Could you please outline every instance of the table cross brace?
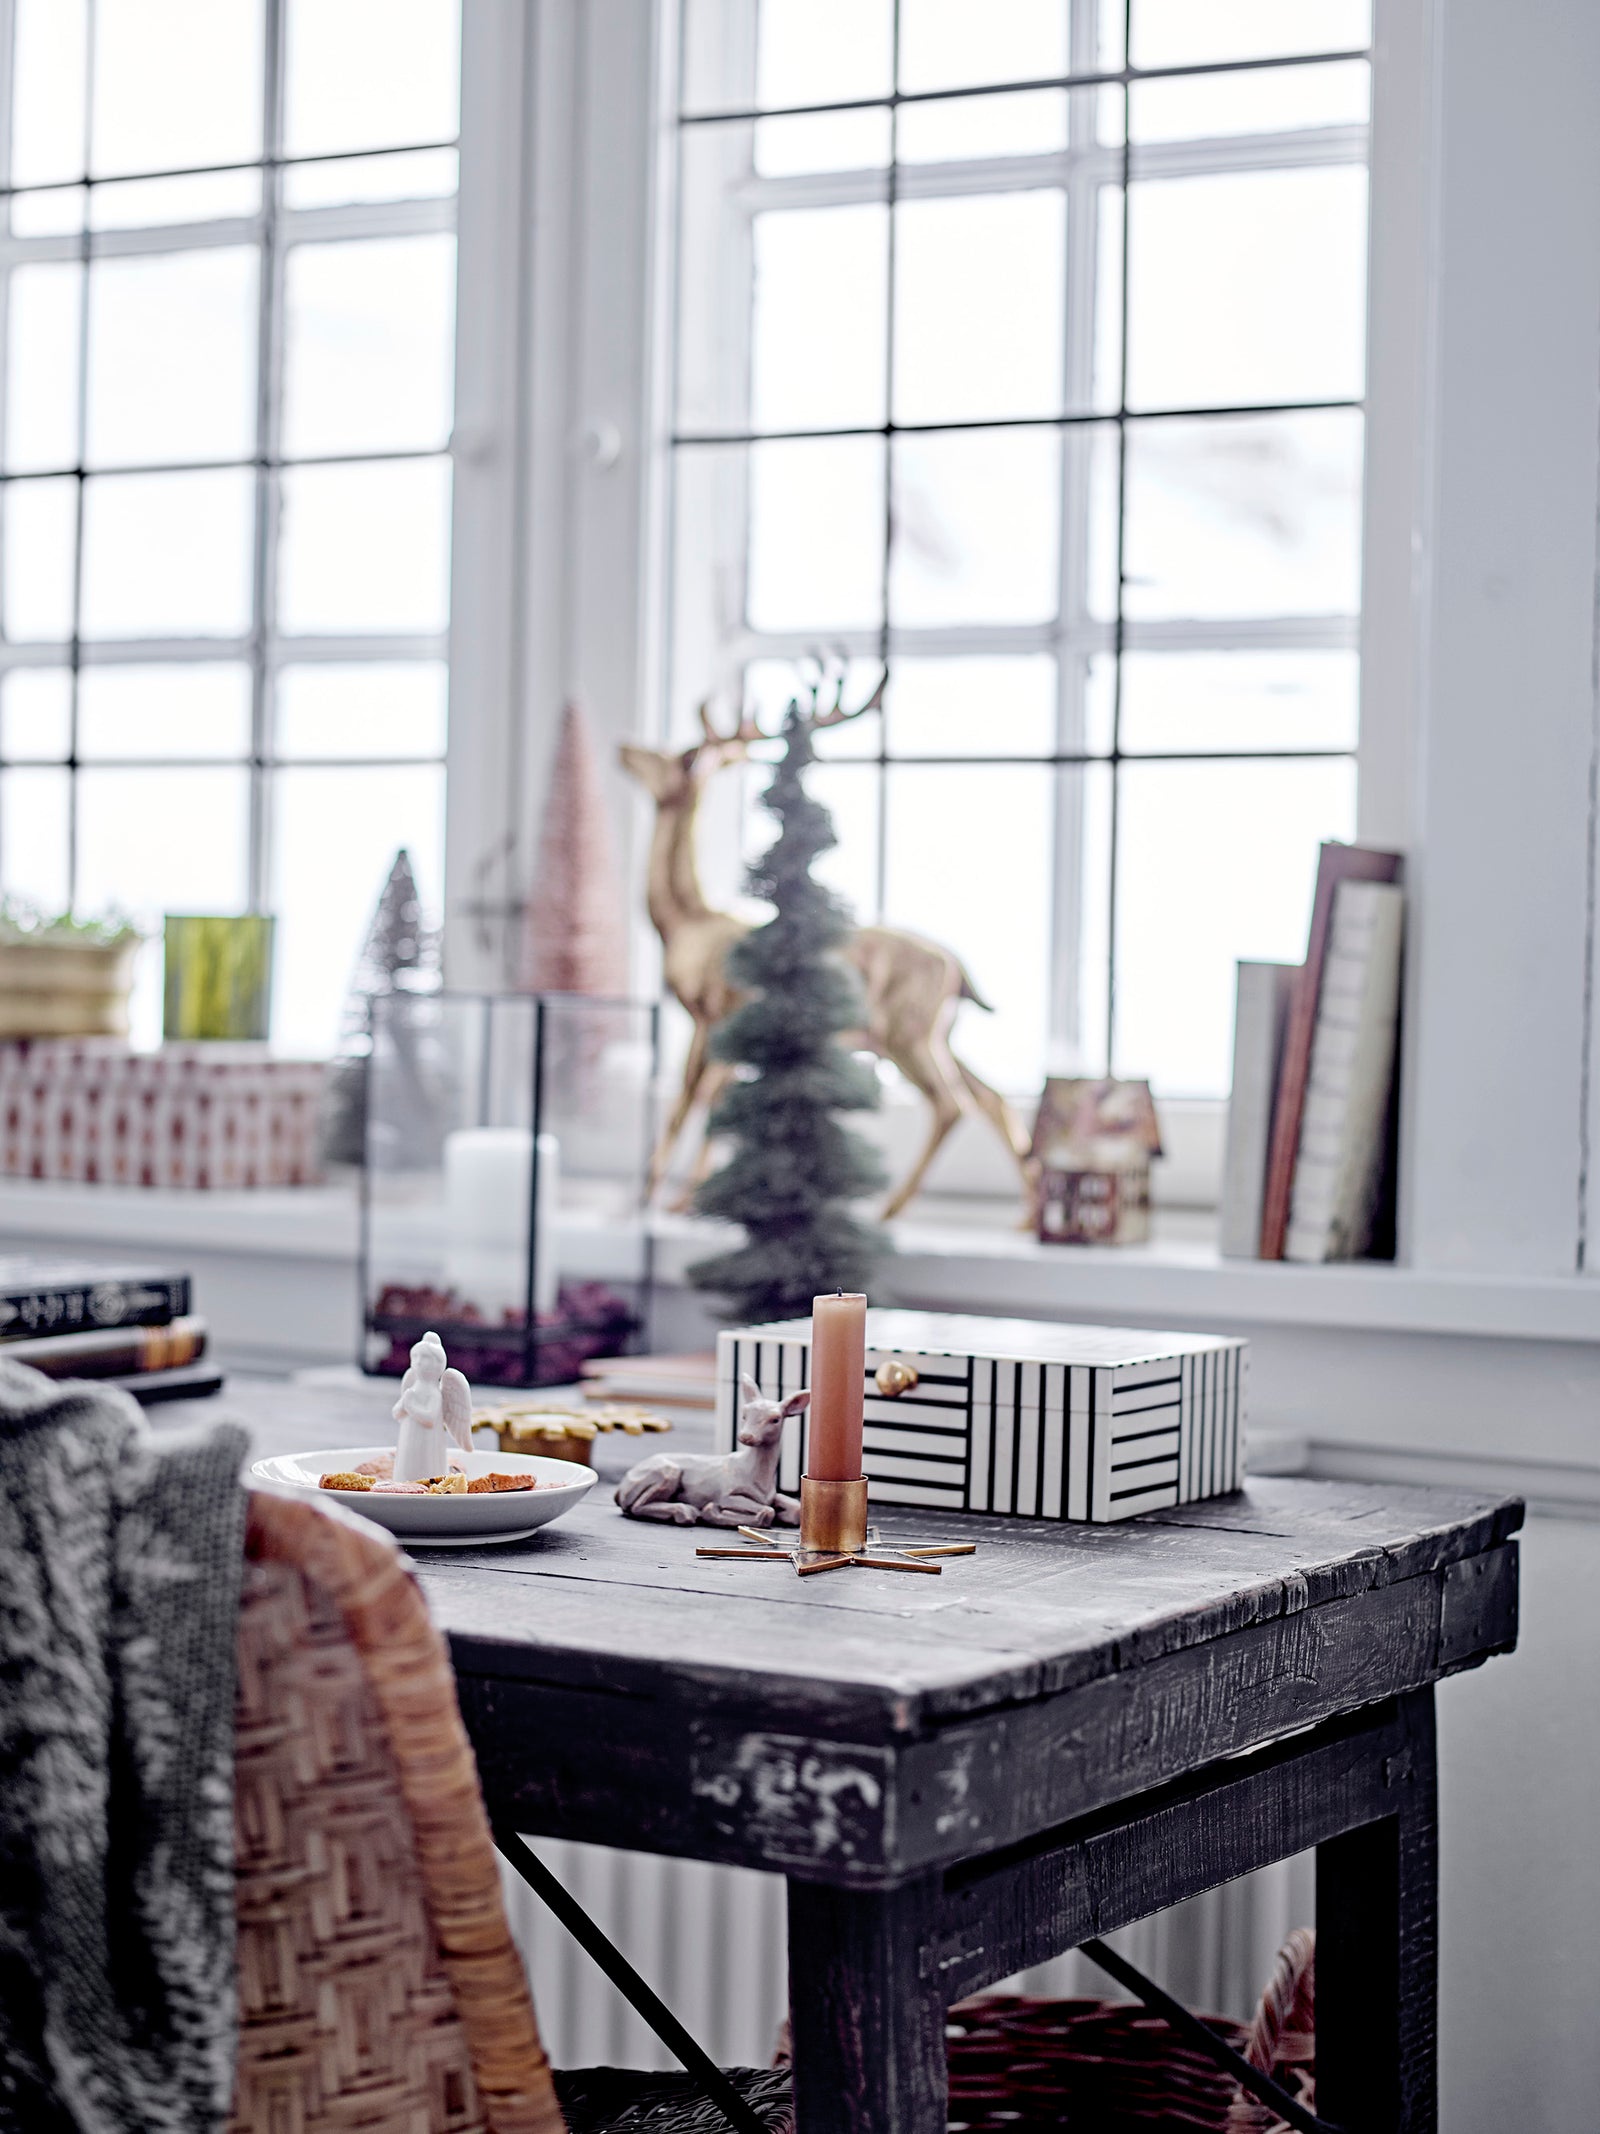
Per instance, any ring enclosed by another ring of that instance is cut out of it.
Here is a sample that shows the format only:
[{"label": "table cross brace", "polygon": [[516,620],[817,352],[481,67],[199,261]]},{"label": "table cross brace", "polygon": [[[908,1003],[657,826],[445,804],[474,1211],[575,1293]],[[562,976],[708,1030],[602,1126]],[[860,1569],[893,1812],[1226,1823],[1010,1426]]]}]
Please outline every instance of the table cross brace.
[{"label": "table cross brace", "polygon": [[664,2004],[619,1949],[516,1832],[496,1824],[492,1835],[497,1848],[623,1995],[739,2134],[770,2134],[769,2123],[748,2104],[722,2070]]},{"label": "table cross brace", "polygon": [[1134,1994],[1147,2008],[1214,2061],[1221,2068],[1301,2134],[1342,2134],[1342,2130],[1312,2113],[1275,2080],[1237,2052],[1202,2021],[1101,1940],[1091,1938],[1079,1944],[1080,1952]]}]

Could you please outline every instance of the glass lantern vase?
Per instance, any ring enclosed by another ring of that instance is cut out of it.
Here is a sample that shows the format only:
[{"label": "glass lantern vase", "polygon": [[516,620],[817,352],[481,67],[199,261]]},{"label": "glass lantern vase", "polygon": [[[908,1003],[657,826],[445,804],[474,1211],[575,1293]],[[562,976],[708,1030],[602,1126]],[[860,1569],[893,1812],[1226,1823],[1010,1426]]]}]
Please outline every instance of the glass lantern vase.
[{"label": "glass lantern vase", "polygon": [[654,1004],[575,995],[395,994],[374,999],[366,1074],[362,1214],[363,1369],[378,1376],[403,1374],[412,1344],[431,1328],[472,1384],[531,1387],[574,1382],[586,1361],[647,1345],[651,1295],[651,1243],[646,1204],[658,1038]]}]

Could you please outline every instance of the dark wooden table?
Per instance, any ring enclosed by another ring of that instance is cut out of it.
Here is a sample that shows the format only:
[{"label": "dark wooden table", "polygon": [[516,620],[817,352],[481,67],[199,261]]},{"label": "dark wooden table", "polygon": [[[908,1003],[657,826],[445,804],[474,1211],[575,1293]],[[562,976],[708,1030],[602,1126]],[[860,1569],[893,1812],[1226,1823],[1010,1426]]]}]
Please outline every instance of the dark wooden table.
[{"label": "dark wooden table", "polygon": [[[529,1543],[479,1551],[415,1553],[421,1582],[450,1646],[491,1812],[524,1831],[763,1868],[787,1876],[798,2123],[803,2134],[940,2134],[945,2126],[944,2009],[963,1994],[1313,1844],[1317,1849],[1319,2113],[1357,2134],[1418,2134],[1435,2126],[1436,1849],[1434,1683],[1515,1644],[1520,1503],[1441,1491],[1271,1478],[1232,1497],[1107,1528],[882,1512],[885,1534],[975,1538],[982,1548],[935,1579],[856,1569],[816,1578],[695,1558],[697,1531],[624,1523],[605,1489]],[[252,1425],[261,1452],[380,1440],[390,1387],[337,1392],[242,1386],[192,1412],[233,1412]],[[603,1466],[620,1472],[639,1442],[601,1441]]]}]

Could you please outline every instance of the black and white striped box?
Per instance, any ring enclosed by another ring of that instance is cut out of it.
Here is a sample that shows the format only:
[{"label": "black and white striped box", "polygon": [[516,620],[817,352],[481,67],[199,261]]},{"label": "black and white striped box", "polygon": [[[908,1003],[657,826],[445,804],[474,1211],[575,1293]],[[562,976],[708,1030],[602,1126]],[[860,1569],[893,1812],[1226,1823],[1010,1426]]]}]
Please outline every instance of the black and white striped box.
[{"label": "black and white striped box", "polygon": [[[1236,1338],[875,1309],[867,1313],[864,1463],[875,1502],[1104,1523],[1232,1491],[1243,1483],[1248,1342]],[[809,1319],[724,1331],[718,1345],[717,1428],[719,1446],[732,1446],[737,1433],[740,1375],[748,1372],[771,1398],[781,1398],[809,1383]],[[793,1495],[805,1466],[805,1418],[784,1444],[779,1486]],[[917,1383],[894,1398],[880,1392],[876,1373],[891,1362],[911,1367]]]}]

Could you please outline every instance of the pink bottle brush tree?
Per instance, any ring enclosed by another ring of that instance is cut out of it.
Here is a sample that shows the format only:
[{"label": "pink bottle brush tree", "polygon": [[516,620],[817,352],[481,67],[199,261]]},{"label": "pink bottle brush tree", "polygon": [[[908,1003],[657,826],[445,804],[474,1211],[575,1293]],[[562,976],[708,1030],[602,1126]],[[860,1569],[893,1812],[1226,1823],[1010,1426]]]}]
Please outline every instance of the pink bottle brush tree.
[{"label": "pink bottle brush tree", "polygon": [[575,703],[564,709],[545,801],[533,888],[525,910],[516,982],[525,991],[621,998],[627,993],[628,961],[620,875],[598,753],[587,717]]}]

